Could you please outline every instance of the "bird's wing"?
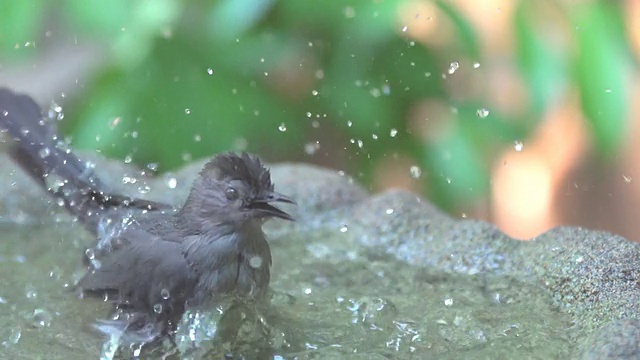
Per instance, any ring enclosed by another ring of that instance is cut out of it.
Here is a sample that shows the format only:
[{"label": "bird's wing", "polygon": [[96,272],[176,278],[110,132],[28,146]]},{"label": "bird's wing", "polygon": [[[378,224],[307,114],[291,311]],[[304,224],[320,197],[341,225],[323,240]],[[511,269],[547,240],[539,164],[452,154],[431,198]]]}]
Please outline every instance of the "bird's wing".
[{"label": "bird's wing", "polygon": [[121,234],[127,245],[113,251],[98,259],[99,265],[83,277],[77,286],[87,293],[118,292],[120,303],[126,303],[134,308],[143,309],[150,309],[157,305],[164,306],[160,311],[182,304],[190,295],[197,279],[187,264],[178,242],[156,236],[140,229],[130,229]]}]

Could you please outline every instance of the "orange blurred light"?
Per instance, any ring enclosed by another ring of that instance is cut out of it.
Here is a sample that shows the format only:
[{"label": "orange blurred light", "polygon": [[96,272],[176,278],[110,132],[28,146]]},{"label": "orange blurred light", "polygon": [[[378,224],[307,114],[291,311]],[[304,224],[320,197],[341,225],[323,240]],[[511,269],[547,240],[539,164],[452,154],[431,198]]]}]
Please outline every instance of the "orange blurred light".
[{"label": "orange blurred light", "polygon": [[568,99],[548,113],[530,140],[525,142],[520,152],[510,149],[506,151],[494,168],[492,187],[494,223],[506,233],[517,238],[526,239],[536,236],[561,222],[555,211],[554,201],[559,201],[556,197],[567,175],[576,165],[588,147],[587,131],[584,127],[585,121],[582,117],[577,100]]}]

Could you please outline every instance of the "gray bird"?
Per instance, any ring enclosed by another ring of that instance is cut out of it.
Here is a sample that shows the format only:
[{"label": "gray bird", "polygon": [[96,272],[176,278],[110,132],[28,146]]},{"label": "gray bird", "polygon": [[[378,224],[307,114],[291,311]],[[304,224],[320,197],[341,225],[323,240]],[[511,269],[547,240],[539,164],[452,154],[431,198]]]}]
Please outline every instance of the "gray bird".
[{"label": "gray bird", "polygon": [[[9,152],[14,160],[56,198],[61,199],[67,209],[81,221],[97,238],[96,247],[87,250],[86,261],[90,269],[77,285],[83,294],[102,296],[106,294],[114,300],[119,316],[114,320],[99,321],[99,328],[107,333],[114,327],[128,333],[133,341],[147,342],[172,332],[184,311],[221,296],[258,297],[264,294],[270,279],[271,253],[262,228],[264,221],[270,217],[292,220],[292,216],[270,204],[275,202],[294,203],[292,199],[274,191],[269,171],[257,157],[246,154],[227,153],[216,156],[206,164],[193,184],[189,195],[181,208],[175,210],[169,205],[110,193],[105,185],[96,177],[91,168],[78,158],[59,140],[53,122],[43,117],[37,104],[28,96],[15,94],[8,89],[0,89],[0,130],[8,132],[15,141]],[[54,176],[59,187],[50,187],[47,180]]]}]

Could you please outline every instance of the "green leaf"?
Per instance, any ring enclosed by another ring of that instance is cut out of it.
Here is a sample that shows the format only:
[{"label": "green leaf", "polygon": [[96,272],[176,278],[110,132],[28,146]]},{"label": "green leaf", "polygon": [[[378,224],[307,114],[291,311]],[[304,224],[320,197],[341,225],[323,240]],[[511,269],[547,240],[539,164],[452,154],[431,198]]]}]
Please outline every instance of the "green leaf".
[{"label": "green leaf", "polygon": [[[238,143],[246,143],[249,150],[258,148],[265,143],[277,150],[295,143],[298,137],[300,127],[286,105],[281,103],[264,87],[242,75],[221,68],[210,74],[199,55],[177,36],[171,41],[159,40],[150,56],[140,65],[131,69],[107,72],[92,85],[93,93],[88,95],[92,102],[80,105],[78,110],[66,111],[69,118],[84,118],[83,122],[71,129],[76,147],[98,149],[108,156],[123,158],[130,155],[136,163],[161,162],[162,170],[174,168],[189,160],[228,150],[239,150]],[[280,123],[284,123],[288,131],[283,132],[278,129]]]},{"label": "green leaf", "polygon": [[85,35],[113,36],[122,32],[130,23],[131,17],[130,15],[133,2],[126,0],[112,0],[108,1],[94,0],[84,0],[80,1],[72,0],[67,0],[65,4],[65,9],[64,14],[68,17],[67,20],[71,22],[84,31],[79,34]]},{"label": "green leaf", "polygon": [[435,3],[450,19],[459,32],[464,48],[469,56],[474,59],[479,59],[481,53],[477,37],[473,27],[462,14],[459,13],[458,10],[447,1],[441,0],[436,0]]},{"label": "green leaf", "polygon": [[620,14],[616,13],[610,4],[594,2],[574,9],[572,13],[575,26],[575,34],[578,44],[577,55],[574,60],[575,73],[579,87],[582,108],[592,129],[598,148],[603,155],[611,155],[616,151],[628,127],[628,114],[627,101],[629,94],[625,82],[631,76],[628,55],[624,50],[624,39],[620,37],[617,28],[616,22],[621,21]]},{"label": "green leaf", "polygon": [[120,66],[130,67],[140,64],[152,49],[155,39],[168,30],[181,15],[183,3],[177,0],[143,0],[137,1],[117,0],[107,1],[87,0],[79,1],[69,0],[66,4],[67,8],[64,13],[71,24],[75,27],[74,31],[81,37],[86,37],[87,41],[106,40],[109,44],[115,59],[119,62]]},{"label": "green leaf", "polygon": [[423,166],[429,170],[429,182],[433,191],[432,196],[439,204],[446,205],[468,203],[479,196],[485,194],[488,190],[489,182],[488,170],[483,166],[482,155],[473,145],[472,140],[468,137],[469,133],[464,131],[460,128],[456,128],[446,136],[433,143],[425,144],[423,160]]},{"label": "green leaf", "polygon": [[0,49],[4,55],[11,57],[18,58],[33,53],[39,39],[39,31],[43,13],[45,12],[47,3],[41,0],[24,0],[20,1],[0,1]]},{"label": "green leaf", "polygon": [[209,22],[210,26],[210,30],[214,38],[228,40],[238,38],[265,16],[265,13],[270,10],[274,1],[272,0],[224,0],[216,3],[212,9]]},{"label": "green leaf", "polygon": [[565,89],[567,80],[566,71],[567,54],[565,49],[552,46],[554,43],[550,37],[554,34],[544,31],[545,21],[539,20],[544,14],[539,11],[547,2],[534,2],[522,0],[518,4],[514,18],[514,22],[518,60],[531,95],[533,111],[539,116],[555,103]]}]

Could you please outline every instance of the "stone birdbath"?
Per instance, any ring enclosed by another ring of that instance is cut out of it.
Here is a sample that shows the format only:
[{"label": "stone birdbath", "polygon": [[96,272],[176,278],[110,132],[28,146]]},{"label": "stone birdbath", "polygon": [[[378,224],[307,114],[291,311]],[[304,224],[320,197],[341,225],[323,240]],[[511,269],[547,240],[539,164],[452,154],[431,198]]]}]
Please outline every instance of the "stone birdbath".
[{"label": "stone birdbath", "polygon": [[[529,241],[516,241],[484,221],[451,219],[416,194],[400,191],[369,194],[344,173],[303,164],[272,164],[272,174],[276,189],[297,199],[299,206],[286,209],[297,217],[296,223],[272,221],[266,226],[274,257],[269,305],[214,305],[210,311],[187,312],[172,343],[153,349],[116,349],[92,330],[94,320],[108,316],[109,304],[91,299],[78,299],[71,289],[83,270],[81,256],[92,240],[90,235],[4,155],[0,154],[0,331],[0,353],[10,359],[64,359],[119,358],[216,359],[226,354],[244,355],[250,359],[391,359],[437,358],[442,359],[640,359],[640,245],[612,234],[573,227],[556,228]],[[98,173],[114,190],[180,205],[203,162],[196,162],[174,173],[152,177],[129,165],[88,154]]]}]

